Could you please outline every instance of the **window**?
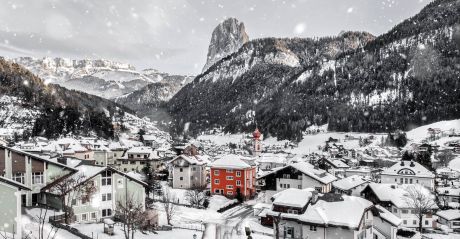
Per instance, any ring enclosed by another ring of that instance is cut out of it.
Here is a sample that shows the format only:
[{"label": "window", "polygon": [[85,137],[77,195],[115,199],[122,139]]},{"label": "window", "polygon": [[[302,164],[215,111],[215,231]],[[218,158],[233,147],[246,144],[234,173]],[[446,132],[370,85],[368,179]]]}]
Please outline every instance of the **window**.
[{"label": "window", "polygon": [[285,234],[285,238],[294,238],[294,228],[292,227],[285,227],[285,232],[284,230]]},{"label": "window", "polygon": [[226,179],[229,180],[233,180],[234,179],[233,176],[227,176]]},{"label": "window", "polygon": [[43,172],[34,172],[36,173],[32,173],[32,184],[42,184],[44,183],[43,176]]},{"label": "window", "polygon": [[88,220],[86,212],[85,214],[81,214],[81,220],[83,221],[87,221]]},{"label": "window", "polygon": [[233,189],[233,185],[227,185],[227,189]]},{"label": "window", "polygon": [[405,184],[408,184],[408,178],[405,178]]},{"label": "window", "polygon": [[192,171],[197,171],[197,168],[196,167],[192,167]]},{"label": "window", "polygon": [[219,194],[217,193],[219,193],[219,189],[215,189],[215,193]]},{"label": "window", "polygon": [[226,193],[229,195],[233,195],[233,193],[234,192],[230,191]]},{"label": "window", "polygon": [[97,213],[96,212],[92,212],[91,215],[91,219],[94,220],[97,218]]},{"label": "window", "polygon": [[398,209],[394,208],[393,209],[393,213],[397,213],[398,211]]},{"label": "window", "polygon": [[236,174],[237,177],[241,177],[241,171],[237,171]]},{"label": "window", "polygon": [[310,231],[317,231],[317,227],[315,226],[310,226]]},{"label": "window", "polygon": [[108,217],[112,216],[112,210],[110,209],[102,209],[102,217]]},{"label": "window", "polygon": [[183,172],[183,168],[180,168],[179,171],[182,172]]},{"label": "window", "polygon": [[229,173],[233,173],[233,170],[231,169],[227,169],[226,172]]},{"label": "window", "polygon": [[416,225],[417,224],[417,220],[413,220],[413,224]]},{"label": "window", "polygon": [[413,183],[413,179],[409,179],[411,185]]},{"label": "window", "polygon": [[180,177],[180,181],[183,181],[183,177]]},{"label": "window", "polygon": [[112,185],[112,180],[111,175],[112,177],[112,172],[110,171],[105,171],[101,173],[102,178],[101,181],[101,185],[104,186],[108,185]]},{"label": "window", "polygon": [[26,183],[25,182],[25,178],[24,173],[13,173],[12,180],[13,180],[22,184]]},{"label": "window", "polygon": [[400,184],[403,184],[403,178],[400,178]]},{"label": "window", "polygon": [[110,193],[106,193],[108,194],[102,194],[102,201],[111,201],[112,199],[112,194]]},{"label": "window", "polygon": [[298,214],[298,210],[292,209],[288,209],[287,212],[288,213],[294,214]]},{"label": "window", "polygon": [[236,184],[237,186],[241,186],[241,181],[240,180],[236,180]]},{"label": "window", "polygon": [[71,205],[75,206],[77,204],[77,200],[76,199],[72,199],[71,201]]},{"label": "window", "polygon": [[301,185],[298,185],[298,189],[302,189]]},{"label": "window", "polygon": [[397,178],[395,178],[395,182],[397,182]]},{"label": "window", "polygon": [[425,220],[425,225],[429,225],[429,221],[427,220]]},{"label": "window", "polygon": [[407,220],[403,220],[403,224],[406,225],[407,225]]},{"label": "window", "polygon": [[214,175],[217,176],[219,175],[219,170],[214,170]]},{"label": "window", "polygon": [[286,179],[290,179],[290,175],[288,174],[283,174],[283,178]]},{"label": "window", "polygon": [[217,184],[221,183],[220,182],[220,180],[219,179],[215,179],[214,183]]},{"label": "window", "polygon": [[406,209],[402,209],[401,212],[403,214],[407,214],[408,212],[408,210]]}]

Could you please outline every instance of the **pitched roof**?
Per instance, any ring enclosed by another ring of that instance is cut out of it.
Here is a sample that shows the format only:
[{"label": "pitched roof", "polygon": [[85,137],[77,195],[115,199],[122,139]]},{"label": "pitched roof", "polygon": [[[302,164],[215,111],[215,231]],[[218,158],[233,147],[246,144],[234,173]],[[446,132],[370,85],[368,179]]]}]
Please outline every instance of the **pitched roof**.
[{"label": "pitched roof", "polygon": [[369,180],[365,180],[362,176],[357,175],[353,175],[348,177],[335,181],[332,183],[334,187],[343,190],[348,190],[352,189],[361,185],[369,182]]},{"label": "pitched roof", "polygon": [[334,175],[330,174],[324,170],[316,168],[311,164],[306,162],[300,162],[289,165],[298,170],[304,174],[322,183],[327,184],[332,182],[336,180],[337,179]]},{"label": "pitched roof", "polygon": [[375,206],[379,213],[379,217],[395,226],[399,226],[402,222],[402,219],[392,213],[383,207],[379,205],[375,205]]},{"label": "pitched roof", "polygon": [[312,196],[312,192],[311,192],[307,190],[303,190],[294,188],[291,188],[284,190],[273,195],[274,200],[273,203],[275,205],[286,206],[290,207],[303,208],[310,200]]},{"label": "pitched roof", "polygon": [[304,214],[300,215],[299,220],[306,222],[325,225],[344,226],[351,228],[358,228],[365,212],[367,210],[373,206],[371,202],[365,199],[358,197],[353,196],[349,196],[343,195],[343,201],[337,201],[329,202],[319,199],[315,204],[308,206]]},{"label": "pitched roof", "polygon": [[437,212],[436,215],[437,215],[447,220],[452,220],[459,219],[460,217],[460,210],[451,209],[449,210],[442,210]]},{"label": "pitched roof", "polygon": [[418,162],[410,161],[400,161],[389,168],[381,172],[382,175],[412,175],[418,177],[425,177],[434,178],[434,174],[429,170],[419,163]]},{"label": "pitched roof", "polygon": [[434,195],[426,188],[420,185],[416,184],[406,184],[402,185],[392,184],[385,184],[371,183],[367,186],[370,187],[380,201],[385,201],[390,202],[394,205],[399,208],[411,208],[410,202],[411,200],[409,196],[409,190],[417,190],[421,192],[432,199],[432,208],[435,209],[437,208],[436,204],[434,201]]},{"label": "pitched roof", "polygon": [[20,189],[24,190],[31,191],[31,189],[20,183],[16,181],[0,176],[0,182],[4,183],[17,188]]},{"label": "pitched roof", "polygon": [[189,164],[194,165],[203,165],[209,163],[207,157],[201,157],[200,155],[190,156],[182,154],[181,154],[172,159],[172,160],[168,162],[171,163],[176,160],[180,158],[181,158],[188,162]]},{"label": "pitched roof", "polygon": [[219,159],[218,159],[211,164],[211,167],[217,168],[221,168],[238,169],[250,168],[251,166],[243,160],[241,156],[233,154],[227,154],[229,155],[225,155]]},{"label": "pitched roof", "polygon": [[263,176],[259,177],[259,179],[275,173],[288,167],[292,167],[306,175],[324,184],[327,184],[332,182],[336,180],[337,179],[334,175],[330,174],[324,170],[316,168],[311,164],[307,162],[298,162],[283,167],[279,167],[274,169],[270,172],[263,175]]}]

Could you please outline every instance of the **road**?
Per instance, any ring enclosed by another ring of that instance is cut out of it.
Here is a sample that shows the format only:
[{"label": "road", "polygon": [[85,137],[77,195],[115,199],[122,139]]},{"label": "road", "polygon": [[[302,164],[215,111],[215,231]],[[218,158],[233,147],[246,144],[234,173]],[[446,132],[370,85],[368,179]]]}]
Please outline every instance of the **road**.
[{"label": "road", "polygon": [[244,204],[234,209],[229,209],[232,210],[228,215],[225,215],[225,220],[221,223],[206,223],[205,226],[207,233],[203,233],[203,239],[209,239],[213,238],[218,239],[233,239],[246,238],[244,228],[241,228],[243,222],[247,218],[253,214],[253,205],[244,205]]}]

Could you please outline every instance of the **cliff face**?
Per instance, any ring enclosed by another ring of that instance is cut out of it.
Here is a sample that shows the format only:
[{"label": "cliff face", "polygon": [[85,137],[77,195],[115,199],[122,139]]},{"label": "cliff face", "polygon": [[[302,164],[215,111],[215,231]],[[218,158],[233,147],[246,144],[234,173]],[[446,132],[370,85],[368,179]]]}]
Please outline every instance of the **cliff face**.
[{"label": "cliff face", "polygon": [[214,30],[212,34],[211,40],[208,51],[207,57],[207,61],[203,69],[204,72],[212,65],[222,58],[235,52],[244,44],[249,41],[249,37],[245,31],[244,23],[240,22],[234,18],[228,18],[217,26]]}]

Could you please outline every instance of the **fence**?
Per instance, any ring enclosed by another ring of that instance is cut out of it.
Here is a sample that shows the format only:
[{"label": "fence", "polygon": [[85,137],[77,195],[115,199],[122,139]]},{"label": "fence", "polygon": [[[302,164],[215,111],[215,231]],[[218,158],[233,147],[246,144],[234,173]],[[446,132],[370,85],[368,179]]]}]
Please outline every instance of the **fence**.
[{"label": "fence", "polygon": [[50,220],[50,222],[54,227],[62,229],[67,231],[80,238],[87,239],[92,239],[92,238],[86,235],[81,233],[79,230],[68,225],[67,225],[52,221],[52,223]]},{"label": "fence", "polygon": [[235,202],[219,209],[216,211],[219,213],[225,212],[225,211],[235,207],[238,205],[242,204],[241,203],[237,201],[238,202]]}]

